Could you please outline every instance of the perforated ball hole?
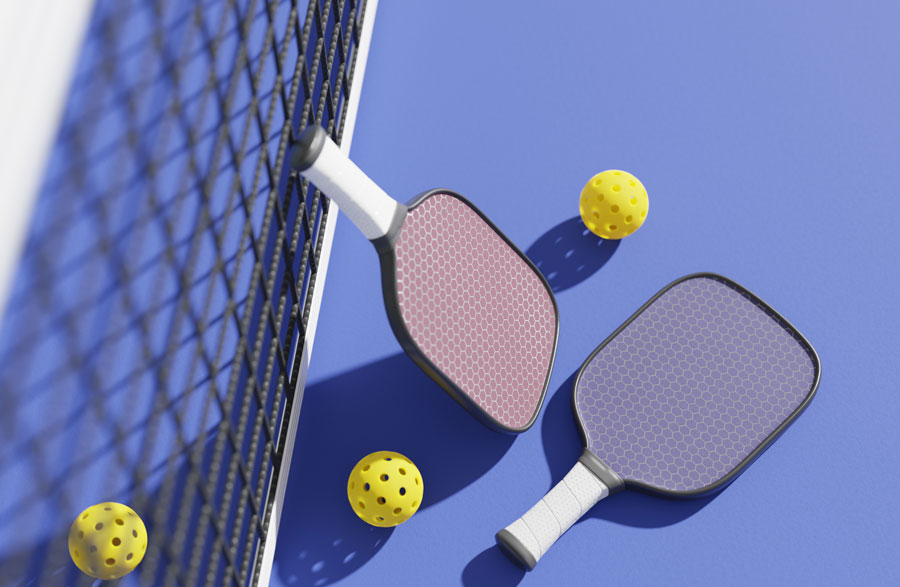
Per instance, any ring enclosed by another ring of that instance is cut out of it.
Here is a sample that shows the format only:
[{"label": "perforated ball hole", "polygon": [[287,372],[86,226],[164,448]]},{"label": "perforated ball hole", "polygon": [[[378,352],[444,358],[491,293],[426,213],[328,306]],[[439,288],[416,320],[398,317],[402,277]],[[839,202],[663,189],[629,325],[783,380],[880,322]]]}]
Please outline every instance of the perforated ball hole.
[{"label": "perforated ball hole", "polygon": [[629,200],[631,205],[637,205],[637,198],[635,197],[633,197]]},{"label": "perforated ball hole", "polygon": [[138,532],[136,530],[132,530],[132,534],[134,538],[137,538],[138,536]]},{"label": "perforated ball hole", "polygon": [[383,474],[380,476],[380,480],[383,482],[384,482],[388,481],[389,477],[387,474]]},{"label": "perforated ball hole", "polygon": [[114,537],[111,542],[113,546],[118,546],[121,544],[121,540],[117,537]]},{"label": "perforated ball hole", "polygon": [[378,497],[376,501],[377,501],[378,504],[383,505],[387,502],[386,501],[384,497]]},{"label": "perforated ball hole", "polygon": [[95,526],[95,530],[100,530],[103,528],[103,524],[101,523],[97,523]]},{"label": "perforated ball hole", "polygon": [[645,210],[641,212],[641,216],[643,219],[646,215],[646,210]]},{"label": "perforated ball hole", "polygon": [[621,186],[619,184],[615,184],[612,186],[612,190],[616,192],[620,191],[621,190]]},{"label": "perforated ball hole", "polygon": [[128,553],[125,558],[127,559],[125,560],[131,560],[133,557],[133,553]]},{"label": "perforated ball hole", "polygon": [[377,519],[379,521],[384,521],[384,518],[382,516],[378,516]]},{"label": "perforated ball hole", "polygon": [[114,558],[107,558],[105,561],[106,566],[110,567],[114,566],[116,562]]},{"label": "perforated ball hole", "polygon": [[406,475],[406,470],[402,467],[398,469],[398,472],[402,475]]},{"label": "perforated ball hole", "polygon": [[406,490],[405,487],[401,487],[399,490],[399,494],[402,496],[406,494]]},{"label": "perforated ball hole", "polygon": [[84,537],[84,533],[83,531],[79,531],[79,538],[83,538]]},{"label": "perforated ball hole", "polygon": [[414,500],[411,505],[412,508],[415,508],[417,506],[418,502],[417,500]]},{"label": "perforated ball hole", "polygon": [[418,477],[416,477],[415,480],[415,484],[418,485],[419,485],[420,481]]},{"label": "perforated ball hole", "polygon": [[393,513],[395,516],[400,514],[402,510],[400,507],[396,507],[398,508],[394,508]]},{"label": "perforated ball hole", "polygon": [[351,481],[349,486],[351,490],[355,488],[355,482]]},{"label": "perforated ball hole", "polygon": [[124,525],[124,521],[122,519],[118,518],[115,521],[116,524],[122,526],[120,525]]},{"label": "perforated ball hole", "polygon": [[384,461],[385,460],[386,461],[390,461],[393,459],[390,457],[385,457]]},{"label": "perforated ball hole", "polygon": [[97,552],[97,548],[96,545],[91,545],[89,549],[91,553]]},{"label": "perforated ball hole", "polygon": [[359,501],[358,504],[359,508],[364,510],[365,508],[365,504],[363,501]]},{"label": "perforated ball hole", "polygon": [[369,483],[365,483],[364,487],[364,491],[369,491],[370,489],[370,485]]},{"label": "perforated ball hole", "polygon": [[80,554],[78,550],[76,548],[73,552],[75,557],[78,558],[80,557]]},{"label": "perforated ball hole", "polygon": [[112,508],[110,507],[106,507],[105,506],[104,511],[111,511]]},{"label": "perforated ball hole", "polygon": [[600,186],[602,183],[602,178],[597,178],[599,179],[595,179],[593,183],[594,186]]},{"label": "perforated ball hole", "polygon": [[602,202],[604,199],[604,194],[601,192],[598,196],[598,201]]},{"label": "perforated ball hole", "polygon": [[625,221],[628,225],[629,224],[632,222],[633,217],[630,215],[628,215],[627,217],[626,215]]},{"label": "perforated ball hole", "polygon": [[613,213],[617,213],[619,210],[619,206],[617,205],[613,205],[611,206],[611,210]]},{"label": "perforated ball hole", "polygon": [[82,516],[81,519],[87,519],[89,516],[89,512],[85,512]]}]

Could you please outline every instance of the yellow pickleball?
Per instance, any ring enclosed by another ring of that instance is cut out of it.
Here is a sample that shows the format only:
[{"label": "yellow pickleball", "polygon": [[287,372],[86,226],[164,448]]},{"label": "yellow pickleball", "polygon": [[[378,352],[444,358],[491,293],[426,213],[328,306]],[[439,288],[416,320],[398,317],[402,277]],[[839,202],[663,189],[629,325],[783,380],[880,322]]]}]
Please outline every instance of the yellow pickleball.
[{"label": "yellow pickleball", "polygon": [[391,451],[379,451],[368,455],[358,462],[351,472],[348,480],[347,493],[352,508],[363,521],[374,526],[383,527],[391,527],[403,523],[416,513],[422,502],[424,488],[421,474],[416,466],[404,455]]},{"label": "yellow pickleball", "polygon": [[89,507],[79,514],[71,526],[68,539],[69,552],[73,561],[80,570],[92,577],[105,580],[117,579],[132,571],[142,560],[146,551],[148,539],[146,528],[140,517],[128,506],[113,502],[104,502]]},{"label": "yellow pickleball", "polygon": [[642,183],[630,173],[619,170],[607,170],[593,176],[584,187],[581,193],[579,209],[583,222],[590,231],[602,238],[616,240],[630,235],[639,229],[645,221],[649,207],[648,194]]}]

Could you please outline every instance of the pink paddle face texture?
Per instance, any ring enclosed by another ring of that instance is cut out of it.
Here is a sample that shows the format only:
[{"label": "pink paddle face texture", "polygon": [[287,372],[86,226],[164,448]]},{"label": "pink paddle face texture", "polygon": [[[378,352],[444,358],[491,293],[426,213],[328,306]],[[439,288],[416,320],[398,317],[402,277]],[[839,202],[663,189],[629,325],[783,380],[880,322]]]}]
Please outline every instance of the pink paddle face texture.
[{"label": "pink paddle face texture", "polygon": [[520,429],[529,425],[540,408],[555,351],[557,320],[555,303],[544,281],[511,245],[477,212],[463,200],[448,193],[438,193],[423,200],[409,210],[395,245],[396,287],[400,317],[411,339],[424,357],[469,399],[502,427]]}]

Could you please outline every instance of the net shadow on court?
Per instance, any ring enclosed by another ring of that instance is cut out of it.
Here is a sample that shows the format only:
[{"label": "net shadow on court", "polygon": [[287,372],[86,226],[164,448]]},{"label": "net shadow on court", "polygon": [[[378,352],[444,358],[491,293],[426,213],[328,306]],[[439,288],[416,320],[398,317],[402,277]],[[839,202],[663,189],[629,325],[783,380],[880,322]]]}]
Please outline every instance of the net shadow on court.
[{"label": "net shadow on court", "polygon": [[122,584],[253,584],[260,570],[259,547],[267,535],[276,481],[283,465],[286,423],[301,399],[299,357],[304,345],[329,202],[289,171],[284,160],[294,135],[311,123],[322,124],[337,142],[341,137],[366,1],[199,0],[195,2],[99,0],[94,8],[0,332],[0,517],[0,579],[5,583],[69,584],[86,581],[69,561],[65,541],[69,523],[86,506],[111,499],[132,505],[151,530],[148,551],[139,571],[122,579]]},{"label": "net shadow on court", "polygon": [[477,421],[438,386],[402,352],[311,384],[306,391],[289,485],[292,494],[285,501],[281,524],[286,530],[279,535],[276,573],[283,583],[321,587],[350,575],[372,558],[389,541],[393,528],[374,528],[359,519],[348,502],[346,485],[351,469],[365,455],[378,450],[394,450],[410,458],[421,471],[424,487],[421,510],[425,510],[467,487],[490,470],[512,446],[515,436],[496,434]]}]

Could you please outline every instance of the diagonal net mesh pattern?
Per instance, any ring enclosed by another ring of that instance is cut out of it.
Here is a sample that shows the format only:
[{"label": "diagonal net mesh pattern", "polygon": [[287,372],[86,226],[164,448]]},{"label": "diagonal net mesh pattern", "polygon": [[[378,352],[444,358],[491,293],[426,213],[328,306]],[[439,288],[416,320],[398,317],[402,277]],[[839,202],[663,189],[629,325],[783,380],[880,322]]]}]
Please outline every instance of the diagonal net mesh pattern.
[{"label": "diagonal net mesh pattern", "polygon": [[105,500],[129,504],[146,522],[150,538],[145,561],[121,584],[170,585],[244,585],[257,583],[277,483],[284,461],[287,424],[303,397],[300,365],[330,206],[318,192],[284,167],[285,155],[294,136],[311,123],[321,124],[337,142],[341,140],[366,0],[166,0],[99,0],[95,5],[0,331],[0,544],[0,584],[91,584],[70,562],[65,539],[70,523],[84,507]]}]

